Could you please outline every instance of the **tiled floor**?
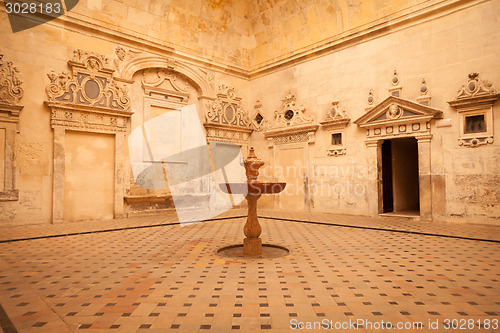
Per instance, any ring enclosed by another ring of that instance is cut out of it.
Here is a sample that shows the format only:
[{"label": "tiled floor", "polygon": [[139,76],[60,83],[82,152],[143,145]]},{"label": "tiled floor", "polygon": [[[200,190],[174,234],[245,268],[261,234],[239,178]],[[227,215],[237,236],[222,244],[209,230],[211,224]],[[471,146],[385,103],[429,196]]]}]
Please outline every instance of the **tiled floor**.
[{"label": "tiled floor", "polygon": [[[498,227],[466,225],[428,225],[423,222],[387,220],[320,214],[280,214],[270,211],[261,212],[262,233],[263,242],[285,245],[290,251],[289,256],[273,259],[229,259],[219,257],[215,252],[218,248],[242,242],[242,210],[225,213],[233,218],[197,223],[181,228],[172,216],[149,217],[69,225],[17,227],[1,234],[0,255],[0,303],[7,316],[0,317],[4,332],[69,332],[73,331],[146,332],[315,332],[492,332],[499,331],[500,307],[500,252]],[[423,329],[388,329],[381,322],[404,325],[421,322]],[[445,330],[446,319],[465,328],[461,330]],[[333,329],[293,329],[300,323]],[[449,226],[455,226],[452,237],[437,236],[439,230],[449,236]],[[318,223],[303,223],[298,220],[310,220]],[[43,237],[77,233],[69,236]],[[29,240],[7,240],[42,237]],[[87,233],[101,229],[109,231]],[[14,328],[7,326],[9,320]]]}]

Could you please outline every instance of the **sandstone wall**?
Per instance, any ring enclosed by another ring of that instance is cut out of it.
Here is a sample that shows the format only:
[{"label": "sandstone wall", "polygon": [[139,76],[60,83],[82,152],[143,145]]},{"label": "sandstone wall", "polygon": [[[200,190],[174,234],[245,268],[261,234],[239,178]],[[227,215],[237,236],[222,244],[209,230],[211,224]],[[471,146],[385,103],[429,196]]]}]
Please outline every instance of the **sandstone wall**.
[{"label": "sandstone wall", "polygon": [[[432,207],[434,219],[498,223],[500,216],[499,176],[500,142],[496,136],[494,143],[474,148],[468,148],[458,145],[458,113],[447,102],[455,99],[458,91],[466,81],[469,73],[478,72],[483,79],[491,81],[496,88],[500,89],[500,65],[497,60],[500,49],[500,3],[491,1],[404,29],[359,44],[320,58],[299,64],[253,80],[251,84],[251,100],[260,100],[266,119],[272,124],[274,120],[274,112],[281,109],[281,99],[290,91],[296,96],[298,105],[303,105],[306,109],[305,114],[314,115],[317,121],[323,121],[333,101],[338,101],[351,120],[345,131],[346,155],[327,156],[330,139],[328,132],[320,127],[316,134],[315,143],[309,144],[310,164],[310,184],[322,184],[316,194],[311,191],[311,210],[332,211],[351,214],[370,214],[369,202],[377,199],[377,192],[369,183],[369,172],[376,172],[376,166],[369,162],[369,151],[365,144],[366,131],[351,122],[364,114],[368,104],[368,92],[372,89],[376,104],[388,97],[394,69],[399,74],[402,97],[414,101],[419,97],[422,78],[426,79],[432,107],[442,110],[444,119],[451,119],[451,127],[438,127],[432,121],[431,160],[432,194]],[[269,148],[263,132],[257,132],[252,137],[257,153],[269,164],[273,163],[273,150]],[[498,118],[500,103],[494,105],[493,115]],[[500,122],[495,119],[494,125],[495,134],[500,130]],[[273,199],[266,199],[268,208],[274,205]],[[332,192],[325,191],[330,186]]]}]

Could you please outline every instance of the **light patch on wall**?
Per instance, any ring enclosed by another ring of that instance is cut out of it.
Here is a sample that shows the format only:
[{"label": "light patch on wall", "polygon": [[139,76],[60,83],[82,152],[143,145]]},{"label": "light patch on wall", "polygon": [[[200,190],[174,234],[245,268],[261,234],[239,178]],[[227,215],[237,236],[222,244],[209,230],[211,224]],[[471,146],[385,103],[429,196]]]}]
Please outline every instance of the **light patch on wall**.
[{"label": "light patch on wall", "polygon": [[89,9],[94,10],[101,10],[101,0],[87,0],[87,5]]}]

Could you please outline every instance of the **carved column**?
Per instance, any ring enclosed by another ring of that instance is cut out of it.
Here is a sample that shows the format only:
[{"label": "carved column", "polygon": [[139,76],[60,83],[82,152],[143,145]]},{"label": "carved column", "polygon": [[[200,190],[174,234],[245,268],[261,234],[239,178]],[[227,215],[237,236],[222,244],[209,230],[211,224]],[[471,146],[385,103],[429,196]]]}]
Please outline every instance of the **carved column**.
[{"label": "carved column", "polygon": [[422,137],[417,137],[418,147],[419,175],[419,184],[420,216],[422,220],[432,220],[432,198],[431,175],[431,139],[432,135],[420,136]]},{"label": "carved column", "polygon": [[53,223],[59,223],[64,221],[64,191],[65,169],[65,131],[64,127],[54,126],[54,143],[53,152],[54,156],[53,161],[53,208],[52,217]]}]

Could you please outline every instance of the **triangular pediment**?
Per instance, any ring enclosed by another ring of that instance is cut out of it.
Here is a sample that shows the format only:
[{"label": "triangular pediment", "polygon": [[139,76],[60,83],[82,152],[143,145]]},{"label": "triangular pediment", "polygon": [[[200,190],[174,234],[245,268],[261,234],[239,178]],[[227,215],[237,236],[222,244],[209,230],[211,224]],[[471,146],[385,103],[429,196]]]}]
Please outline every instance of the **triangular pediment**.
[{"label": "triangular pediment", "polygon": [[442,111],[419,103],[393,96],[390,96],[353,122],[362,127],[368,127],[386,124],[411,122],[419,120],[429,120],[433,118],[440,118],[442,114]]}]

